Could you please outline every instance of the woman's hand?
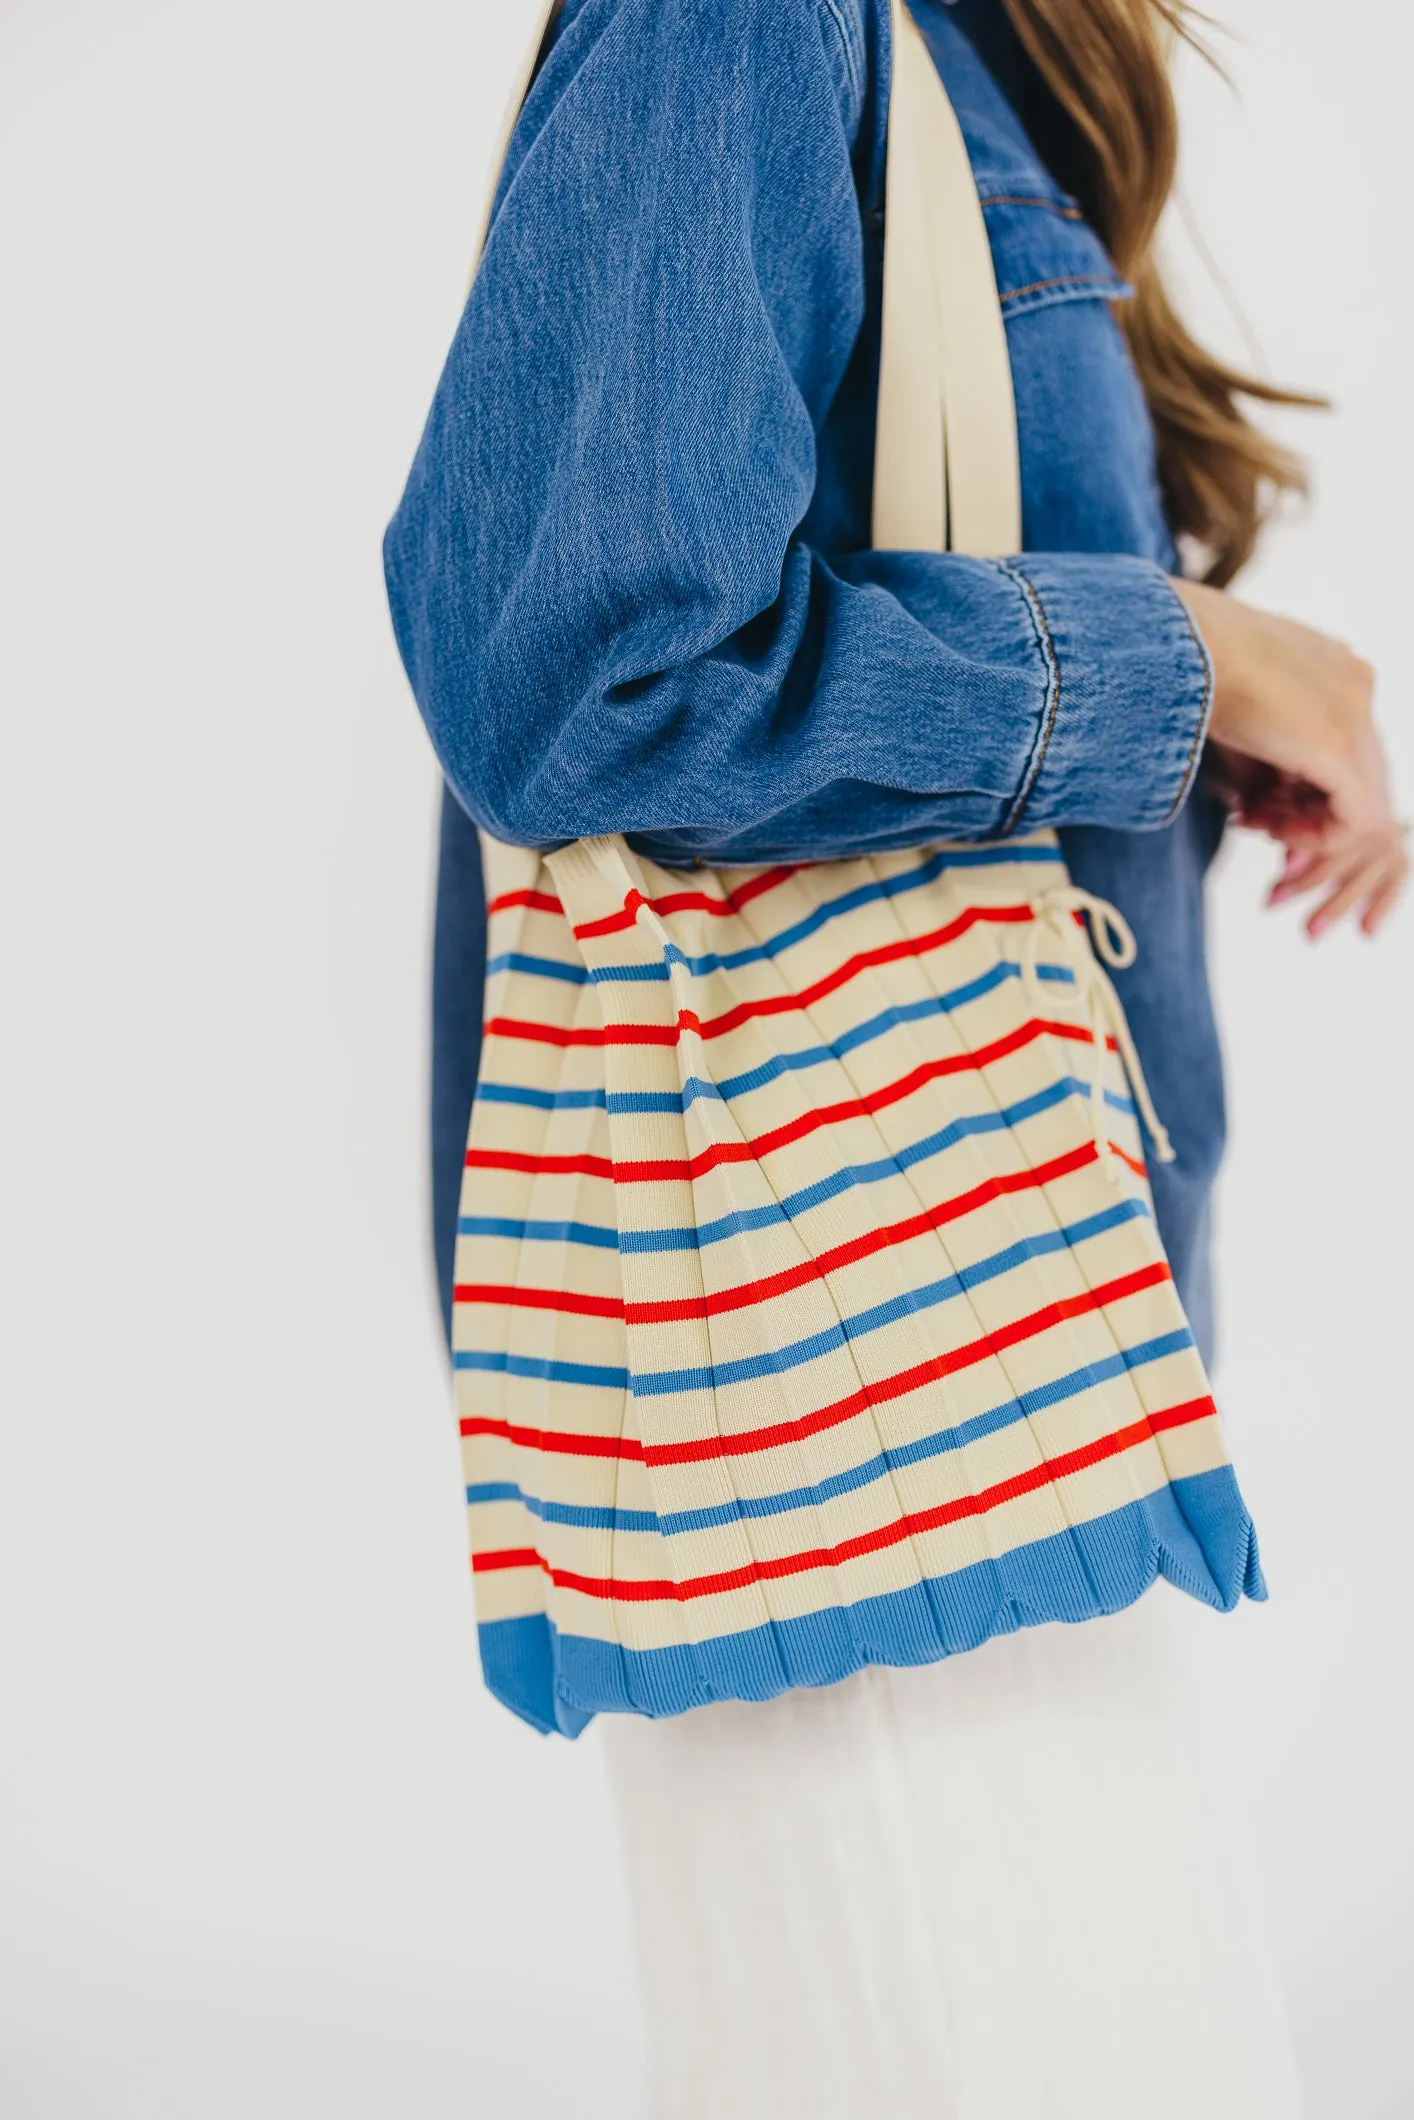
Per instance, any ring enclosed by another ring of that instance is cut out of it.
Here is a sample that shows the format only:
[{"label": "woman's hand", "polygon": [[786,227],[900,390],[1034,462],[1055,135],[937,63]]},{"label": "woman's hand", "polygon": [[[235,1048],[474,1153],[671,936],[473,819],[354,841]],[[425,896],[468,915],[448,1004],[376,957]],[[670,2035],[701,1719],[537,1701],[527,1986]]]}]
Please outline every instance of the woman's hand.
[{"label": "woman's hand", "polygon": [[1271,903],[1328,885],[1327,895],[1307,923],[1313,937],[1354,908],[1362,906],[1361,927],[1372,935],[1397,900],[1410,868],[1403,833],[1393,814],[1386,762],[1372,714],[1374,671],[1342,643],[1294,621],[1256,609],[1205,585],[1176,579],[1173,586],[1187,606],[1209,650],[1214,669],[1214,700],[1209,734],[1218,759],[1218,784],[1240,822],[1267,833],[1288,849],[1287,865],[1272,892]]}]

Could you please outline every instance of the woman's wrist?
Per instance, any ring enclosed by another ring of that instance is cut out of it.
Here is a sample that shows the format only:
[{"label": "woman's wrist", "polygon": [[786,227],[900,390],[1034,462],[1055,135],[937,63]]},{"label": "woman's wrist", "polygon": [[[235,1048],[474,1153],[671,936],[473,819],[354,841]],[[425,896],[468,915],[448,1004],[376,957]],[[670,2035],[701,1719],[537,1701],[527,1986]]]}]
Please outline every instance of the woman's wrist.
[{"label": "woman's wrist", "polygon": [[1209,732],[1216,742],[1310,783],[1332,797],[1365,807],[1376,794],[1382,768],[1372,715],[1374,672],[1342,642],[1289,618],[1260,609],[1207,585],[1173,578],[1173,586],[1205,643],[1213,668],[1213,701]]},{"label": "woman's wrist", "polygon": [[1252,735],[1252,660],[1241,617],[1250,608],[1239,605],[1224,591],[1180,577],[1171,577],[1172,587],[1184,605],[1208,656],[1213,670],[1213,694],[1208,733],[1214,741],[1244,750],[1250,747],[1243,739]]}]

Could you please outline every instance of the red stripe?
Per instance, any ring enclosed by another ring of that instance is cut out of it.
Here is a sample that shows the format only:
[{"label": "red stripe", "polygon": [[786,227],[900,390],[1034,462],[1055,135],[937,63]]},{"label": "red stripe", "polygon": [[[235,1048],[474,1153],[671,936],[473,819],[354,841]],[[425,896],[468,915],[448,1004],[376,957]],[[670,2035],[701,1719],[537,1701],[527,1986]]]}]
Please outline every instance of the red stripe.
[{"label": "red stripe", "polygon": [[[523,1020],[494,1017],[485,1026],[485,1038],[498,1037],[544,1043],[561,1047],[586,1046],[602,1046],[605,1040],[602,1028],[565,1029],[554,1025]],[[665,1037],[643,1042],[674,1043],[676,1034],[671,1032]]]},{"label": "red stripe", "polygon": [[634,926],[638,909],[653,902],[633,887],[628,893],[621,908],[609,915],[574,926],[573,933],[576,939],[581,941],[614,933],[625,932]]},{"label": "red stripe", "polygon": [[[966,1195],[902,1221],[873,1230],[771,1276],[701,1296],[627,1304],[624,1313],[628,1324],[637,1326],[705,1318],[759,1305],[873,1255],[922,1236],[989,1199],[1024,1188],[1012,1179],[988,1182]],[[1093,1144],[1073,1152],[1036,1172],[1016,1175],[1037,1185],[1068,1174],[1093,1155]],[[1141,1272],[1163,1280],[1168,1269],[1145,1267]],[[1138,1285],[1152,1285],[1147,1279]]]},{"label": "red stripe", "polygon": [[696,1178],[720,1166],[758,1160],[827,1126],[854,1118],[871,1116],[910,1096],[931,1081],[981,1068],[1013,1053],[1048,1032],[1091,1043],[1088,1029],[1059,1023],[1031,1022],[984,1048],[923,1063],[898,1080],[860,1098],[847,1099],[800,1114],[791,1121],[745,1141],[714,1143],[689,1159],[660,1159],[616,1164],[616,1183]]},{"label": "red stripe", "polygon": [[1216,1417],[1217,1409],[1211,1396],[1204,1396],[1149,1415],[1150,1424],[1157,1433],[1179,1427],[1209,1416]]},{"label": "red stripe", "polygon": [[563,916],[563,906],[558,897],[534,889],[520,889],[501,894],[491,900],[487,909],[489,915],[520,906]]},{"label": "red stripe", "polygon": [[[778,994],[740,1003],[720,1016],[703,1021],[686,1011],[679,1013],[678,1028],[694,1027],[705,1040],[724,1035],[749,1020],[804,1010],[854,979],[864,970],[933,952],[978,924],[1025,924],[1035,918],[1030,904],[1011,906],[972,906],[938,929],[917,937],[906,937],[851,956],[829,974],[797,992]],[[576,939],[585,940],[631,928],[637,909],[648,902],[637,890],[631,890],[621,911],[575,928]],[[665,1026],[630,1024],[610,1026],[607,1033],[610,1042],[659,1043],[676,1042],[662,1035]]]},{"label": "red stripe", "polygon": [[644,1460],[648,1465],[695,1462],[756,1453],[801,1441],[845,1422],[873,1406],[892,1402],[986,1358],[990,1354],[1051,1328],[1055,1324],[1125,1298],[1168,1278],[1168,1266],[1158,1262],[1134,1274],[1050,1306],[944,1355],[931,1357],[903,1372],[859,1388],[838,1401],[796,1419],[742,1432],[644,1448]]},{"label": "red stripe", "polygon": [[[507,1284],[457,1283],[453,1300],[460,1305],[478,1304],[626,1320],[634,1326],[701,1318],[764,1303],[899,1240],[895,1230],[871,1234],[783,1273],[704,1297],[625,1305],[620,1297],[583,1295],[559,1289]],[[1169,1269],[1158,1261],[1095,1291],[1067,1299],[994,1332],[988,1340],[975,1343],[977,1360],[988,1350],[1010,1345],[1061,1320],[1116,1301],[1168,1279]],[[957,1352],[941,1358],[940,1374],[965,1365]],[[926,1218],[916,1218],[911,1234],[923,1233]]]},{"label": "red stripe", "polygon": [[[709,1317],[763,1302],[844,1266],[925,1234],[1003,1197],[1054,1183],[1095,1161],[1098,1151],[1092,1139],[1041,1165],[983,1180],[977,1186],[897,1223],[878,1227],[780,1273],[710,1295],[630,1305],[625,1314],[631,1324],[645,1324]],[[540,1156],[495,1150],[467,1150],[466,1167],[507,1169],[537,1174],[580,1174],[624,1183],[625,1178],[686,1177],[690,1167],[684,1164],[618,1165],[595,1155]],[[555,1290],[533,1291],[541,1307],[574,1309],[577,1300],[567,1296],[557,1303]],[[1109,1148],[1142,1178],[1145,1166],[1111,1141]],[[456,1300],[494,1300],[490,1297],[463,1297],[458,1293]],[[514,1291],[497,1300],[520,1300]],[[733,1160],[747,1160],[749,1149]]]},{"label": "red stripe", "polygon": [[[461,1421],[461,1435],[497,1435],[525,1447],[572,1455],[632,1457],[652,1466],[697,1462],[753,1454],[802,1441],[845,1422],[873,1406],[888,1404],[1072,1317],[1114,1304],[1170,1278],[1167,1263],[1159,1261],[1090,1291],[1059,1301],[946,1354],[930,1358],[906,1370],[858,1389],[835,1402],[799,1418],[751,1430],[653,1446],[617,1438],[518,1428],[497,1420],[477,1417]],[[1156,1428],[1177,1426],[1213,1408],[1211,1400],[1203,1398],[1151,1417]]]},{"label": "red stripe", "polygon": [[[718,1034],[712,1024],[704,1026],[692,1012],[682,1011],[676,1025],[615,1025],[608,1028],[566,1029],[543,1023],[497,1017],[487,1023],[484,1036],[537,1041],[560,1046],[637,1045],[675,1046],[684,1027],[706,1036]],[[928,1064],[929,1077],[981,1068],[1020,1049],[1043,1034],[1081,1043],[1091,1043],[1091,1032],[1084,1026],[1047,1019],[1033,1019],[1007,1035],[969,1054],[959,1054]],[[1113,1038],[1106,1038],[1108,1050],[1117,1050]]]},{"label": "red stripe", "polygon": [[618,1436],[601,1436],[542,1430],[488,1417],[475,1416],[462,1419],[458,1424],[461,1437],[493,1436],[541,1453],[643,1461],[643,1447],[637,1439]]},{"label": "red stripe", "polygon": [[757,1304],[863,1259],[926,1234],[988,1202],[1060,1179],[1096,1158],[1094,1142],[1088,1142],[1039,1167],[988,1179],[970,1190],[898,1222],[870,1230],[796,1266],[757,1281],[699,1297],[628,1305],[626,1312],[628,1323],[644,1324],[715,1315]]},{"label": "red stripe", "polygon": [[472,1555],[472,1568],[474,1573],[491,1572],[524,1567],[544,1567],[545,1563],[533,1548],[519,1548],[476,1554]]},{"label": "red stripe", "polygon": [[502,1169],[539,1174],[581,1174],[610,1179],[614,1178],[614,1166],[609,1159],[588,1154],[564,1155],[534,1155],[511,1151],[469,1148],[465,1154],[465,1166],[469,1168]]},{"label": "red stripe", "polygon": [[742,1003],[700,1026],[704,1039],[721,1036],[752,1018],[802,1010],[846,985],[862,971],[907,958],[921,956],[946,945],[979,922],[994,924],[1028,923],[1035,917],[1029,905],[1010,907],[971,906],[943,926],[919,937],[908,937],[855,954],[818,981],[795,992]]},{"label": "red stripe", "polygon": [[454,1285],[454,1300],[458,1305],[483,1304],[503,1307],[545,1310],[578,1315],[620,1319],[625,1315],[622,1298],[589,1296],[556,1289],[473,1283]]},{"label": "red stripe", "polygon": [[659,915],[695,909],[719,917],[737,913],[742,907],[770,891],[799,871],[800,865],[787,865],[764,871],[719,898],[700,891],[680,891],[647,899],[635,889],[629,892],[620,911],[574,928],[576,938],[585,939],[628,930],[633,926],[638,908],[646,903]]},{"label": "red stripe", "polygon": [[[609,1159],[585,1155],[570,1157],[476,1148],[465,1151],[465,1167],[510,1169],[531,1173],[578,1173],[610,1178],[617,1184],[693,1181],[720,1167],[754,1162],[829,1125],[872,1115],[907,1097],[934,1079],[964,1071],[975,1071],[1013,1053],[1046,1033],[1089,1042],[1089,1033],[1064,1024],[1033,1022],[978,1051],[922,1064],[905,1077],[861,1099],[846,1100],[799,1115],[795,1120],[744,1141],[715,1143],[690,1158],[661,1158],[611,1163]],[[1146,1175],[1145,1164],[1111,1141],[1111,1148],[1140,1178]]]},{"label": "red stripe", "polygon": [[[810,864],[783,864],[761,872],[738,886],[729,894],[726,902],[736,910],[771,891]],[[695,899],[696,894],[683,894],[684,905]],[[655,901],[659,908],[663,910],[663,901]]]},{"label": "red stripe", "polygon": [[[752,1584],[839,1565],[969,1517],[978,1516],[1152,1440],[1157,1429],[1178,1427],[1216,1413],[1211,1399],[1200,1399],[1137,1421],[1081,1447],[1019,1473],[980,1492],[902,1518],[837,1545],[772,1560],[755,1560],[745,1567],[677,1582],[596,1579],[552,1567],[541,1555],[534,1558],[556,1586],[610,1601],[687,1601],[748,1587]],[[476,1571],[531,1565],[532,1548],[477,1554],[472,1563]]]},{"label": "red stripe", "polygon": [[[1099,1151],[1091,1140],[1042,1165],[986,1179],[973,1188],[895,1224],[881,1226],[781,1273],[711,1295],[629,1306],[626,1314],[630,1323],[645,1324],[716,1315],[764,1301],[836,1269],[926,1233],[998,1199],[1055,1182],[1094,1161]],[[535,1174],[588,1175],[617,1182],[684,1177],[700,1174],[697,1163],[614,1165],[609,1159],[590,1155],[541,1156],[511,1151],[467,1149],[466,1167],[503,1169]],[[1111,1140],[1110,1149],[1140,1178],[1146,1175],[1144,1164]],[[744,1147],[729,1160],[750,1160],[751,1150]],[[555,1307],[552,1291],[539,1291],[546,1299],[545,1307]],[[560,1308],[575,1307],[567,1297]]]}]

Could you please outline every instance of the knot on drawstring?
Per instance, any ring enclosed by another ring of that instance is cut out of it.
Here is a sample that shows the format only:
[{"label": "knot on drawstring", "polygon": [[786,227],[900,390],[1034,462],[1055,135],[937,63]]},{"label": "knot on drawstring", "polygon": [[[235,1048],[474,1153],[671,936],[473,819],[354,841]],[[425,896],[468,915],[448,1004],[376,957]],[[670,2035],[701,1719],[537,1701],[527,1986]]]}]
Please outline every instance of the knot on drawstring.
[{"label": "knot on drawstring", "polygon": [[[1111,1035],[1119,1052],[1144,1125],[1160,1163],[1176,1159],[1167,1131],[1156,1113],[1120,1000],[1104,966],[1122,970],[1134,963],[1138,947],[1128,922],[1113,904],[1075,885],[1050,890],[1032,901],[1033,919],[1023,947],[1021,969],[1027,997],[1039,1012],[1047,1007],[1088,1014],[1092,1043],[1090,1102],[1095,1145],[1100,1164],[1113,1183],[1119,1179],[1105,1115],[1104,1076],[1107,1045]],[[1047,942],[1055,944],[1075,983],[1068,989],[1054,982],[1043,993],[1040,975],[1040,949]],[[1088,916],[1094,948],[1089,947],[1076,915]]]}]

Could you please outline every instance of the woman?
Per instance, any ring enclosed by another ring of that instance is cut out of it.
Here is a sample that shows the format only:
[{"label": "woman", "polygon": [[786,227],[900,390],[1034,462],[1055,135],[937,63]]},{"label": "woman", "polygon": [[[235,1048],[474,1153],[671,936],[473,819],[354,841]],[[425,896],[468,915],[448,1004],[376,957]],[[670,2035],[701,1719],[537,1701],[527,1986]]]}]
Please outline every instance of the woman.
[{"label": "woman", "polygon": [[[1024,552],[1006,565],[869,548],[890,33],[881,0],[568,0],[511,143],[484,259],[386,553],[401,652],[446,773],[434,1029],[435,1213],[445,1301],[477,1051],[485,918],[473,818],[498,838],[533,847],[618,831],[663,864],[814,860],[1057,826],[1074,880],[1124,911],[1140,943],[1121,995],[1177,1160],[1151,1172],[1160,1230],[1196,1333],[1209,1340],[1207,1205],[1223,1135],[1221,1072],[1204,968],[1202,888],[1228,806],[1288,849],[1278,895],[1319,888],[1313,932],[1353,910],[1373,933],[1406,873],[1370,712],[1371,672],[1336,643],[1228,597],[1272,490],[1299,483],[1297,467],[1246,423],[1239,395],[1275,396],[1204,356],[1172,316],[1149,250],[1175,160],[1162,0],[919,0],[913,11],[960,121],[985,213],[1007,330],[1020,440]],[[642,1939],[662,2111],[991,2115],[1288,2115],[1298,2099],[1265,1945],[1186,1690],[1187,1616],[1159,1591],[1093,1627],[1035,1630],[919,1672],[870,1671],[819,1694],[699,1709],[662,1726],[619,1719],[609,1734]],[[1200,557],[1205,583],[1180,578],[1175,538]]]}]

